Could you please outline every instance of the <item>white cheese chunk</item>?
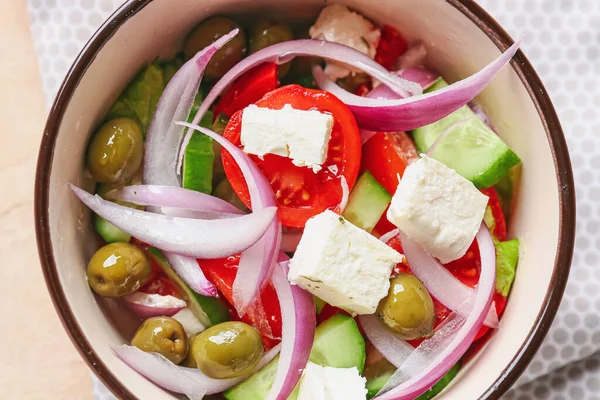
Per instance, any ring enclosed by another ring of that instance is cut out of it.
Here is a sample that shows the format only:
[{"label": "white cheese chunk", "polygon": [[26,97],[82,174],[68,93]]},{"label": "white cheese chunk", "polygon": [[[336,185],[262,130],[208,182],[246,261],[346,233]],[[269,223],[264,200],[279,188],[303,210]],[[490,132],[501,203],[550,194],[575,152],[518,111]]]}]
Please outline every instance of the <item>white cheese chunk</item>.
[{"label": "white cheese chunk", "polygon": [[316,174],[327,159],[328,147],[334,122],[333,115],[313,110],[308,111],[295,109],[288,104],[281,109],[277,110],[250,105],[243,110],[241,132],[241,142],[246,153],[256,155],[261,158],[268,154],[274,154],[291,158],[294,165],[310,167]]},{"label": "white cheese chunk", "polygon": [[367,394],[366,383],[366,379],[360,375],[357,367],[349,368],[341,368],[323,367],[312,362],[308,362],[299,385],[298,400],[364,400]]},{"label": "white cheese chunk", "polygon": [[389,287],[389,277],[393,267],[402,260],[403,256],[365,231],[355,226],[334,212],[328,210],[313,217],[307,221],[302,237],[290,264],[289,278],[290,282],[299,286],[334,306],[344,309],[353,314],[373,314],[380,300],[387,295]]},{"label": "white cheese chunk", "polygon": [[[377,48],[381,34],[380,30],[374,26],[371,22],[359,14],[350,10],[345,6],[338,4],[333,4],[324,8],[313,26],[309,29],[309,33],[312,38],[322,37],[326,40],[346,45],[355,49],[367,55],[371,58],[375,57]],[[339,64],[328,62],[325,69],[325,73],[334,79],[346,77],[351,72],[348,68]]]},{"label": "white cheese chunk", "polygon": [[189,308],[184,308],[171,317],[181,323],[188,337],[192,336],[197,333],[204,331],[207,328],[200,322]]},{"label": "white cheese chunk", "polygon": [[463,256],[472,242],[482,222],[488,200],[472,183],[442,163],[423,154],[422,158],[407,167],[394,195],[386,217],[410,238],[420,244],[424,249],[443,263],[450,262]]}]

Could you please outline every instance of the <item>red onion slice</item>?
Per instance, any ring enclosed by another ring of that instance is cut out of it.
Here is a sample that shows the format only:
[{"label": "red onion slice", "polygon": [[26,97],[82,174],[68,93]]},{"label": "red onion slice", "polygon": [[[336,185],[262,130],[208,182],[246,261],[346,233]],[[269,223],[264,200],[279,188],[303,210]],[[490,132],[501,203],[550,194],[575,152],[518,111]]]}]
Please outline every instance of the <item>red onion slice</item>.
[{"label": "red onion slice", "polygon": [[[176,393],[184,394],[192,400],[200,400],[206,395],[220,393],[247,379],[250,375],[227,379],[216,379],[206,376],[198,368],[188,368],[176,365],[158,353],[147,353],[133,346],[121,345],[112,349],[117,356],[133,369],[150,381],[163,388]],[[276,346],[264,354],[262,358],[254,369],[253,373],[258,371],[271,361],[280,351],[280,346]]]},{"label": "red onion slice", "polygon": [[414,349],[410,344],[399,338],[391,331],[383,325],[379,319],[374,315],[360,315],[358,318],[363,329],[368,339],[381,354],[391,363],[397,368],[400,368],[405,361],[410,355]]},{"label": "red onion slice", "polygon": [[238,214],[244,213],[231,204],[220,198],[189,189],[185,189],[178,186],[152,185],[142,185],[128,186],[108,192],[106,198],[109,200],[118,200],[144,206],[166,207],[186,209],[207,212]]},{"label": "red onion slice", "polygon": [[205,296],[215,297],[218,295],[216,287],[206,278],[198,264],[197,260],[194,258],[166,252],[165,256],[173,269],[182,280],[195,292]]},{"label": "red onion slice", "polygon": [[151,294],[140,292],[136,292],[123,298],[126,306],[136,313],[140,318],[145,319],[155,316],[171,316],[187,306],[185,301],[169,295],[165,296],[158,294]]},{"label": "red onion slice", "polygon": [[[226,73],[217,83],[209,93],[202,104],[193,120],[196,125],[212,104],[224,91],[234,81],[249,69],[264,62],[272,62],[283,64],[298,56],[311,56],[320,57],[350,65],[367,73],[404,96],[423,93],[418,85],[399,78],[388,72],[385,68],[363,53],[353,48],[338,43],[314,39],[288,41],[273,45],[260,50],[244,59]],[[184,141],[184,147],[190,139]]]},{"label": "red onion slice", "polygon": [[396,228],[388,232],[380,237],[379,240],[385,243],[386,243],[391,239],[399,235],[399,229]]},{"label": "red onion slice", "polygon": [[[281,237],[281,225],[278,220],[274,219],[263,237],[258,240],[253,246],[242,253],[233,289],[234,306],[239,315],[244,315],[246,309],[270,278],[279,252]],[[275,198],[270,184],[255,164],[243,151],[223,137],[208,129],[192,124],[177,122],[183,126],[200,131],[219,143],[225,150],[229,152],[238,165],[246,181],[249,191],[252,208],[255,212],[264,208],[276,206]]]},{"label": "red onion slice", "polygon": [[287,279],[288,271],[289,257],[282,253],[279,258],[280,262],[273,272],[272,282],[280,302],[282,325],[282,340],[280,357],[274,382],[266,400],[286,400],[296,386],[308,361],[313,343],[316,324],[315,306],[312,295],[295,285],[291,285]]},{"label": "red onion slice", "polygon": [[[476,290],[469,287],[464,284],[459,280],[446,268],[430,255],[419,245],[402,232],[400,232],[401,243],[407,260],[414,275],[421,281],[431,294],[435,298],[448,308],[456,312],[466,318],[470,313],[477,295]],[[494,328],[498,328],[499,322],[495,307],[491,307],[485,319],[485,325]]]},{"label": "red onion slice", "polygon": [[179,69],[169,82],[159,100],[147,134],[145,147],[144,166],[144,183],[174,186],[180,186],[180,180],[177,172],[178,152],[184,131],[183,127],[173,124],[173,120],[186,120],[189,115],[207,64],[215,53],[238,33],[238,29],[235,29],[199,52]]},{"label": "red onion slice", "polygon": [[472,308],[466,319],[458,315],[454,316],[447,321],[441,329],[415,349],[399,369],[390,379],[380,393],[392,386],[390,390],[376,397],[381,400],[412,400],[430,388],[460,359],[470,346],[479,331],[492,304],[492,300],[495,288],[495,273],[496,268],[494,243],[488,230],[483,223],[476,237],[480,249],[481,263],[481,274]]},{"label": "red onion slice", "polygon": [[[396,72],[396,74],[407,80],[418,83],[424,90],[428,88],[436,82],[440,75],[422,67],[409,68]],[[389,100],[403,98],[383,84],[380,84],[365,96],[368,98]],[[313,73],[317,82],[324,82],[329,80],[320,66],[314,66]],[[332,89],[336,89],[335,95],[340,97],[343,100],[346,96],[352,101],[352,98],[347,96],[355,96],[336,85],[330,85]],[[361,137],[361,143],[363,144],[377,132],[371,130],[361,129],[360,133]]]},{"label": "red onion slice", "polygon": [[208,211],[201,211],[188,209],[184,208],[168,207],[161,207],[160,212],[166,216],[175,217],[210,220],[223,219],[238,217],[240,214],[225,213]]},{"label": "red onion slice", "polygon": [[403,69],[415,67],[423,65],[425,63],[427,56],[427,52],[426,48],[423,43],[419,42],[409,48],[404,54],[399,57],[397,61],[397,65],[399,69]]},{"label": "red onion slice", "polygon": [[303,234],[303,230],[296,230],[298,231],[283,232],[282,235],[281,247],[281,251],[288,253],[292,253],[295,252]]},{"label": "red onion slice", "polygon": [[343,90],[328,78],[315,76],[315,80],[321,89],[330,91],[346,103],[353,113],[359,126],[364,129],[387,132],[411,130],[434,122],[450,114],[466,104],[479,94],[512,58],[523,40],[519,39],[499,57],[478,72],[465,79],[433,92],[401,99],[391,100],[372,99],[353,95],[349,93],[342,94]]},{"label": "red onion slice", "polygon": [[162,215],[143,211],[119,205],[90,194],[79,188],[70,184],[71,188],[81,201],[97,214],[129,234],[141,241],[165,251],[197,258],[217,258],[226,257],[241,252],[256,243],[265,233],[275,219],[277,208],[272,207],[234,218],[215,220],[200,220],[184,218],[172,218]]}]

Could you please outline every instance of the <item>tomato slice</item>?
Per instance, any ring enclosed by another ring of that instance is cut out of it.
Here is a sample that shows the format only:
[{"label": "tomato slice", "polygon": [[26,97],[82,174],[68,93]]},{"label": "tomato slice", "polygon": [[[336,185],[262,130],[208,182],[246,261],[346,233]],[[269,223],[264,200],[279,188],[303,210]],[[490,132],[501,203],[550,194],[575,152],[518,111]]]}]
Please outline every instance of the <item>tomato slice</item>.
[{"label": "tomato slice", "polygon": [[273,63],[264,63],[250,70],[235,81],[231,87],[224,94],[219,102],[215,105],[213,114],[215,118],[220,114],[224,114],[229,117],[236,112],[257,101],[267,93],[277,88],[278,84],[277,64]]},{"label": "tomato slice", "polygon": [[[271,154],[265,155],[263,160],[253,155],[249,155],[271,184],[275,195],[283,226],[302,228],[309,218],[327,209],[336,209],[342,199],[341,176],[345,177],[348,187],[352,188],[357,178],[360,166],[361,150],[359,131],[353,116],[345,104],[328,92],[304,88],[298,85],[288,85],[275,90],[265,95],[256,105],[273,109],[281,109],[287,104],[298,110],[316,110],[333,114],[334,124],[328,150],[327,158],[321,170],[316,174],[309,168],[295,166],[289,158]],[[239,168],[229,153],[223,149],[222,158],[226,175],[237,195],[247,206],[251,207],[247,185]],[[243,109],[233,115],[224,131],[224,137],[240,147],[241,122]]]},{"label": "tomato slice", "polygon": [[375,60],[387,69],[390,70],[394,67],[395,62],[398,58],[401,55],[408,49],[408,43],[400,33],[400,32],[390,25],[385,25],[381,30],[381,37],[377,49]]},{"label": "tomato slice", "polygon": [[[478,246],[475,240],[469,248],[464,256],[459,259],[444,265],[456,278],[469,287],[475,287],[479,281],[481,269],[481,264]],[[494,188],[481,191],[490,197],[488,205],[492,211],[495,222],[494,236],[501,241],[506,240],[506,225],[504,216],[501,210],[499,200]],[[434,298],[434,302],[436,318],[435,326],[436,328],[451,314],[450,310]],[[499,293],[495,291],[493,300],[499,317],[502,315],[506,305],[506,298]],[[397,236],[387,241],[388,245],[403,254],[401,243]],[[474,340],[475,341],[485,335],[490,328],[483,325]],[[401,272],[412,273],[409,266],[405,264],[398,264],[397,269]],[[411,345],[416,346],[422,342],[422,338],[414,341],[410,341]],[[496,236],[497,233],[500,237]]]},{"label": "tomato slice", "polygon": [[[363,154],[361,162],[361,173],[368,170],[379,183],[392,195],[395,193],[399,180],[408,165],[419,158],[418,152],[411,138],[404,132],[378,132],[370,138],[364,143],[362,148]],[[396,227],[387,220],[387,210],[386,210],[372,232],[376,235],[381,235],[395,228]]]},{"label": "tomato slice", "polygon": [[[255,327],[261,334],[264,346],[268,350],[276,345],[281,341],[282,329],[280,306],[277,295],[273,286],[269,283],[263,290],[261,294],[261,302],[249,305],[245,315],[240,318],[232,307],[232,314],[233,318],[247,323]],[[207,279],[213,283],[229,303],[233,305],[233,284],[239,263],[240,255],[228,257],[227,258],[198,260],[200,266]]]}]

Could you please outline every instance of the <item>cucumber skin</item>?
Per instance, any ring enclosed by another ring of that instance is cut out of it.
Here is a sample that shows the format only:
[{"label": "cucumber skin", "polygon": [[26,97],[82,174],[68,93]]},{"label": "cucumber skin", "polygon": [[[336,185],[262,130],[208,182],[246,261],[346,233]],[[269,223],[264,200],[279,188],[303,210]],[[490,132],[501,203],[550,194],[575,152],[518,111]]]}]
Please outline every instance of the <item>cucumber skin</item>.
[{"label": "cucumber skin", "polygon": [[348,203],[343,215],[349,222],[362,229],[369,232],[373,229],[387,208],[391,201],[392,197],[382,185],[372,176],[370,172],[365,171],[358,179],[349,197]]},{"label": "cucumber skin", "polygon": [[131,235],[130,235],[98,215],[94,213],[94,225],[95,229],[98,233],[103,239],[106,243],[125,242],[129,242],[131,239]]},{"label": "cucumber skin", "polygon": [[[186,189],[189,189],[208,194],[212,193],[213,169],[215,156],[213,142],[211,138],[199,132],[194,132],[186,149],[183,164],[182,186]],[[209,111],[203,117],[198,125],[211,129],[212,125],[213,113]],[[202,95],[198,94],[195,99],[192,110],[188,119],[189,123],[195,115],[202,100]]]},{"label": "cucumber skin", "polygon": [[[351,317],[340,313],[329,318],[318,326],[315,333],[315,343],[309,360],[319,364],[315,358],[319,358],[319,355],[316,351],[325,352],[330,349],[331,340],[337,343],[341,342],[337,336],[332,337],[326,333],[339,331],[345,326],[344,338],[353,340],[356,339],[357,349],[362,350],[357,353],[358,357],[353,361],[347,360],[327,366],[342,368],[346,368],[357,367],[361,375],[364,368],[364,364],[366,356],[364,340],[355,322]],[[277,368],[276,369],[279,355],[265,367],[245,381],[224,392],[224,395],[227,400],[264,400],[273,383]],[[298,386],[287,399],[288,400],[294,400],[297,398]],[[321,338],[329,336],[329,340],[318,340]],[[323,358],[322,353],[320,357]]]},{"label": "cucumber skin", "polygon": [[[471,125],[476,124],[473,128],[487,133],[490,139],[496,141],[493,157],[497,159],[491,164],[486,166],[486,170],[475,172],[465,170],[460,163],[460,157],[454,157],[450,159],[440,160],[471,181],[477,188],[482,189],[490,187],[499,182],[508,172],[513,167],[521,162],[520,158],[482,121],[465,105],[453,113],[442,119],[429,125],[413,130],[412,133],[415,144],[420,153],[425,153],[429,148],[435,139],[442,133],[444,129],[440,129],[438,125],[449,126],[458,120],[469,119]],[[441,77],[436,83],[426,90],[427,93],[440,89],[448,85]],[[444,143],[439,143],[442,145],[435,152],[442,149]],[[435,130],[436,136],[432,136],[432,130]],[[453,135],[452,131],[449,135],[449,138]],[[436,158],[435,154],[431,155]]]},{"label": "cucumber skin", "polygon": [[230,320],[230,315],[227,306],[220,300],[214,297],[203,296],[194,292],[185,282],[183,282],[171,267],[162,253],[157,248],[149,247],[147,253],[165,273],[173,281],[181,288],[186,297],[184,300],[188,303],[187,305],[202,324],[207,327]]}]

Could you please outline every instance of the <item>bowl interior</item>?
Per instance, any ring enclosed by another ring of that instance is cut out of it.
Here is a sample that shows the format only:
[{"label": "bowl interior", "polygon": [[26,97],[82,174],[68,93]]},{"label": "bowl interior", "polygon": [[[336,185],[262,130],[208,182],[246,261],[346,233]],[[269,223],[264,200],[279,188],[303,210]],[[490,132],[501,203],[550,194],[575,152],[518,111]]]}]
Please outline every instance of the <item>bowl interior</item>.
[{"label": "bowl interior", "polygon": [[[90,190],[93,184],[82,175],[87,140],[116,97],[143,63],[172,54],[195,24],[210,15],[221,13],[247,18],[247,10],[298,19],[314,18],[323,4],[322,0],[252,0],[179,0],[129,2],[126,7],[140,11],[127,16],[126,21],[118,26],[125,14],[105,24],[105,32],[115,32],[105,45],[97,49],[100,38],[91,44],[88,52],[98,52],[88,66],[78,64],[71,73],[71,83],[81,77],[73,92],[61,94],[61,106],[52,110],[58,134],[54,148],[44,150],[50,156],[38,168],[50,168],[48,222],[56,273],[70,310],[84,337],[96,355],[99,370],[106,379],[108,368],[137,398],[170,399],[171,395],[157,388],[126,366],[111,353],[110,347],[126,342],[136,325],[129,316],[121,314],[118,303],[100,300],[93,295],[86,282],[85,267],[97,245],[90,222],[90,214],[68,189],[66,183],[71,182]],[[529,333],[538,323],[537,318],[544,305],[554,268],[559,236],[559,189],[552,149],[536,106],[518,75],[512,68],[506,68],[477,99],[492,120],[498,132],[523,160],[523,176],[516,211],[510,219],[510,236],[522,238],[522,253],[516,279],[501,327],[482,353],[461,372],[461,377],[443,394],[445,399],[479,398],[504,374],[505,369],[527,341]],[[364,0],[340,1],[378,22],[394,25],[411,39],[421,38],[429,49],[429,63],[451,81],[462,78],[476,71],[501,53],[490,37],[453,4],[436,0],[382,0],[375,2]]]}]

